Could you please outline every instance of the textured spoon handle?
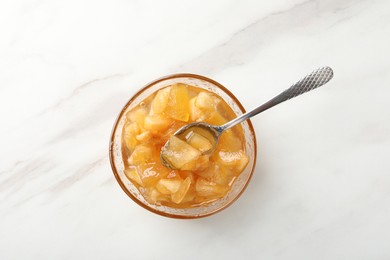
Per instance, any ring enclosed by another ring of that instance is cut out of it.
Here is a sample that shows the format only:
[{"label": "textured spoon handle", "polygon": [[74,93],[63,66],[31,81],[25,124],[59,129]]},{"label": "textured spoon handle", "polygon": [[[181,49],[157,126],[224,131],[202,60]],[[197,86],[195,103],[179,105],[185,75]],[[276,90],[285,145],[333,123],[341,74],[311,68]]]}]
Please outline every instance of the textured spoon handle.
[{"label": "textured spoon handle", "polygon": [[283,92],[270,101],[275,105],[302,94],[319,87],[327,83],[333,76],[333,70],[329,67],[321,67],[306,76],[297,82],[288,89]]},{"label": "textured spoon handle", "polygon": [[333,76],[333,70],[329,67],[321,67],[306,76],[297,82],[288,89],[259,107],[242,115],[223,125],[216,128],[217,131],[222,132],[227,129],[246,120],[251,117],[256,115],[272,107],[285,101],[319,87],[327,83]]}]

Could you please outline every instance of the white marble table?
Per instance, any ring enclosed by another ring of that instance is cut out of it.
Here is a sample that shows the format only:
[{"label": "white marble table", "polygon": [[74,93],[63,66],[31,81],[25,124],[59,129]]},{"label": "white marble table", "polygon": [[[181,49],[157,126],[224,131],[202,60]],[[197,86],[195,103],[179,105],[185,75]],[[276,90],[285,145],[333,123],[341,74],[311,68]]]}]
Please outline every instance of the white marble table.
[{"label": "white marble table", "polygon": [[[390,259],[390,0],[249,1],[111,1],[73,0],[69,1],[19,0],[0,2],[0,153],[0,259],[312,259]],[[108,158],[108,139],[117,113],[131,95],[147,82],[164,75],[179,72],[197,73],[213,78],[226,86],[241,99],[246,108],[251,108],[270,98],[310,71],[321,65],[334,67],[335,77],[327,86],[274,108],[253,120],[258,139],[259,154],[256,171],[246,192],[233,206],[211,217],[197,220],[175,220],[154,215],[132,202],[119,187],[112,174]]]}]

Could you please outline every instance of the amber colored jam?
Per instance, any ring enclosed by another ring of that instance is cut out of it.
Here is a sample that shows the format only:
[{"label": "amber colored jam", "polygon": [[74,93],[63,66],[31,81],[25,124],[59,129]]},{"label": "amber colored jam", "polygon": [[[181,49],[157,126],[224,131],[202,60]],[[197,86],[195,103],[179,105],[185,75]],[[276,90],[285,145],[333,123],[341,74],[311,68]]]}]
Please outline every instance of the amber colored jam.
[{"label": "amber colored jam", "polygon": [[[245,139],[240,124],[224,132],[221,136],[214,152],[208,156],[201,153],[209,148],[210,144],[207,134],[197,131],[187,132],[185,141],[172,136],[179,128],[189,123],[202,121],[214,125],[221,125],[236,117],[233,111],[226,102],[215,94],[200,88],[179,83],[161,89],[148,97],[127,113],[122,136],[123,148],[122,153],[125,164],[125,173],[128,179],[134,184],[149,203],[179,208],[195,207],[224,197],[237,177],[247,166],[249,159],[245,151]],[[169,139],[172,150],[171,158],[178,170],[174,170],[164,167],[160,160],[160,152],[162,147]]]}]

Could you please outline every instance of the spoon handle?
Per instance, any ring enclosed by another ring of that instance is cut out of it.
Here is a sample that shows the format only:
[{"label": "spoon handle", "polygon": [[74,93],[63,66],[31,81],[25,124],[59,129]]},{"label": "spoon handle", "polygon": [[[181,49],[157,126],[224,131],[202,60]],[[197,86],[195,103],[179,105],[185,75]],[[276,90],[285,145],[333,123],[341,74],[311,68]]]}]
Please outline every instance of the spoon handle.
[{"label": "spoon handle", "polygon": [[329,67],[321,67],[306,76],[297,82],[288,89],[278,95],[264,104],[218,127],[218,131],[222,132],[260,113],[278,104],[307,92],[311,90],[319,87],[327,83],[333,76],[333,70]]}]

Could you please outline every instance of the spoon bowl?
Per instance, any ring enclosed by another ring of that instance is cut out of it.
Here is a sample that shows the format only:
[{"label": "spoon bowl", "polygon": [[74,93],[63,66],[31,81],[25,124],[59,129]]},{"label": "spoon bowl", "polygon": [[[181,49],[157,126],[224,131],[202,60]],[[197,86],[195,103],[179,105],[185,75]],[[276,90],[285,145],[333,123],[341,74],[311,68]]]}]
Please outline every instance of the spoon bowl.
[{"label": "spoon bowl", "polygon": [[[205,122],[194,122],[189,124],[182,127],[175,132],[174,135],[185,141],[187,140],[186,136],[190,133],[194,131],[195,132],[202,132],[202,136],[206,137],[210,141],[212,148],[208,150],[202,152],[202,155],[208,155],[213,153],[218,143],[220,136],[223,131],[220,127],[209,124]],[[162,164],[166,167],[172,169],[177,169],[172,166],[170,162],[165,158],[164,153],[169,148],[170,141],[168,140],[164,145],[161,150],[160,156]]]}]

